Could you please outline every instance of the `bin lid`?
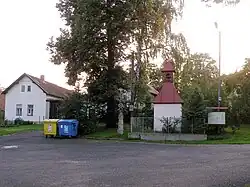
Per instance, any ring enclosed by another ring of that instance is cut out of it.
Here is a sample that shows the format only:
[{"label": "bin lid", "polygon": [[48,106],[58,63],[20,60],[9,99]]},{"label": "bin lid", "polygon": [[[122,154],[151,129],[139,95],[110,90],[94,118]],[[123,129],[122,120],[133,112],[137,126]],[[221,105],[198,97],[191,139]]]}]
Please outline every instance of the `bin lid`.
[{"label": "bin lid", "polygon": [[60,123],[78,123],[78,120],[74,119],[61,119],[57,122]]},{"label": "bin lid", "polygon": [[44,122],[58,122],[59,119],[45,119]]}]

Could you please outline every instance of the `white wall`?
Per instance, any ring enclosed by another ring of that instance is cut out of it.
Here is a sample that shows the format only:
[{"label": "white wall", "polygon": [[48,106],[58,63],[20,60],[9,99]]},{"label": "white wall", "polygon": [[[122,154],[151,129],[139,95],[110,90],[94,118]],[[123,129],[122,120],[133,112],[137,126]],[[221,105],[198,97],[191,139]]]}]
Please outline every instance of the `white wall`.
[{"label": "white wall", "polygon": [[[154,104],[154,131],[162,131],[163,124],[162,123],[160,120],[164,117],[171,117],[180,118],[182,115],[182,105],[180,104]],[[176,130],[180,130],[180,126],[179,128]]]},{"label": "white wall", "polygon": [[[23,120],[28,121],[33,121],[37,122],[42,121],[45,119],[46,113],[46,94],[35,84],[27,77],[25,77],[19,82],[20,83],[15,85],[7,92],[5,102],[6,100],[5,109],[5,118],[9,120],[14,120],[19,116],[16,116],[16,104],[22,104],[22,116],[20,116]],[[29,104],[34,105],[34,107],[33,116],[27,116],[27,105]],[[21,92],[21,86],[25,84],[25,92]],[[27,88],[29,84],[31,87],[31,92],[27,92]]]}]

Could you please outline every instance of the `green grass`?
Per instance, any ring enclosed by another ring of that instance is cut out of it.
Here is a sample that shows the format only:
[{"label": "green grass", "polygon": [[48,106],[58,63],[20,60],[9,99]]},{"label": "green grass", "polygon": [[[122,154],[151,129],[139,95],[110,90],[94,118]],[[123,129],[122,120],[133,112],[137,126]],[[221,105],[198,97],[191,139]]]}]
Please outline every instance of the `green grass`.
[{"label": "green grass", "polygon": [[32,125],[22,125],[18,126],[6,127],[0,127],[0,136],[4,135],[8,135],[18,133],[25,132],[36,131],[43,130],[43,125],[39,124],[36,124]]},{"label": "green grass", "polygon": [[210,140],[206,141],[206,143],[213,144],[250,144],[250,125],[241,125],[240,130],[237,130],[234,135],[232,132],[232,129],[227,127],[226,132],[227,137],[223,139],[219,140]]},{"label": "green grass", "polygon": [[234,135],[232,132],[232,131],[231,127],[224,130],[227,132],[223,135],[217,136],[218,139],[209,140],[209,138],[212,136],[208,136],[208,140],[200,141],[168,141],[163,143],[178,144],[250,144],[250,125],[242,125],[239,130],[236,131]]},{"label": "green grass", "polygon": [[[230,128],[225,129],[226,133],[223,135],[218,136],[214,137],[213,135],[213,140],[199,141],[152,141],[132,140],[128,140],[127,136],[128,132],[126,132],[122,135],[117,134],[116,129],[107,129],[103,131],[97,132],[87,136],[88,137],[100,139],[119,138],[121,138],[127,141],[146,142],[158,143],[175,144],[250,144],[250,125],[241,125],[240,130],[237,130],[234,135],[232,132],[232,129]],[[210,135],[207,139],[212,138]]]},{"label": "green grass", "polygon": [[86,138],[92,138],[101,139],[101,138],[105,139],[114,138],[118,138],[127,139],[128,135],[128,132],[126,131],[125,130],[123,135],[121,135],[117,133],[117,129],[104,129],[106,130],[96,132],[86,136],[88,137]]}]

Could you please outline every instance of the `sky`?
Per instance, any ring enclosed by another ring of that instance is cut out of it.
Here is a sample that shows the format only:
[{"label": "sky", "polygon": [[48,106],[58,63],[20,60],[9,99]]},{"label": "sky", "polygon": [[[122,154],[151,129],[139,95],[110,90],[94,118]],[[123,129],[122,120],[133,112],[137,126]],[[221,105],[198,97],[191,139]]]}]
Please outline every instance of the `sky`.
[{"label": "sky", "polygon": [[[21,75],[27,73],[39,77],[44,74],[46,80],[64,87],[71,88],[66,84],[67,80],[64,75],[64,65],[55,65],[50,62],[50,54],[46,49],[46,45],[51,36],[58,36],[60,33],[59,28],[62,28],[64,24],[60,17],[59,13],[55,7],[58,0],[0,0],[0,71],[0,87],[7,87]],[[177,23],[173,24],[173,31],[183,33],[192,52],[200,52],[207,53],[216,60],[218,60],[218,31],[213,24],[217,20],[222,36],[222,48],[221,69],[222,73],[229,73],[241,68],[246,57],[250,57],[250,49],[248,46],[250,42],[250,20],[249,22],[250,13],[249,9],[250,5],[250,0],[243,0],[235,7],[225,7],[221,5],[214,6],[210,8],[205,7],[199,0],[186,0],[183,17]]]}]

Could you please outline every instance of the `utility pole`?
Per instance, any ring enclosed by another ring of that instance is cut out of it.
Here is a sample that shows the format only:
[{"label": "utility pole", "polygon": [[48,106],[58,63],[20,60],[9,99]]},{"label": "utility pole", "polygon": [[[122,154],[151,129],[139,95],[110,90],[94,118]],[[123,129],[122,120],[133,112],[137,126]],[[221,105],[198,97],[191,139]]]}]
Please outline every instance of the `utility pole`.
[{"label": "utility pole", "polygon": [[219,31],[219,79],[218,94],[218,107],[222,106],[221,105],[221,31]]},{"label": "utility pole", "polygon": [[218,23],[216,22],[215,21],[215,26],[218,31],[219,37],[219,76],[218,80],[219,78],[218,85],[218,111],[220,110],[221,102],[221,32],[218,27]]},{"label": "utility pole", "polygon": [[134,94],[135,90],[134,91],[135,87],[135,84],[134,86],[135,80],[134,81],[135,75],[134,68],[135,66],[134,61],[135,57],[134,52],[132,52],[131,61],[131,76],[130,74],[131,78],[130,77],[131,81],[131,86],[130,91],[131,95],[130,100],[130,120],[131,134],[132,132],[133,118],[134,108],[135,92]]},{"label": "utility pole", "polygon": [[134,88],[135,90],[135,84],[134,86],[135,82],[135,77],[134,66],[135,68],[134,59],[134,52],[132,52],[131,63],[131,73],[130,71],[131,75],[131,104],[135,105],[134,104],[135,94],[134,92],[135,92]]}]

